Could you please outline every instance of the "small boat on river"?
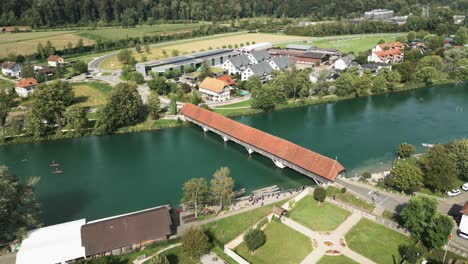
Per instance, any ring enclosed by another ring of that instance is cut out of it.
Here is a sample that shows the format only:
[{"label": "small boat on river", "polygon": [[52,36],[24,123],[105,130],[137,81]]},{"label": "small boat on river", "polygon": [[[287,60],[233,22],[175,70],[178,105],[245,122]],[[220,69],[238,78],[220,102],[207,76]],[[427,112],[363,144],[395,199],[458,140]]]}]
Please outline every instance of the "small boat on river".
[{"label": "small boat on river", "polygon": [[245,188],[243,188],[239,190],[234,192],[234,198],[236,198],[240,197],[246,193],[246,192]]},{"label": "small boat on river", "polygon": [[51,172],[54,174],[60,174],[64,171],[58,169],[57,167],[54,171]]},{"label": "small boat on river", "polygon": [[52,163],[48,165],[51,167],[56,167],[60,166],[60,164],[55,162],[56,161],[52,161]]}]

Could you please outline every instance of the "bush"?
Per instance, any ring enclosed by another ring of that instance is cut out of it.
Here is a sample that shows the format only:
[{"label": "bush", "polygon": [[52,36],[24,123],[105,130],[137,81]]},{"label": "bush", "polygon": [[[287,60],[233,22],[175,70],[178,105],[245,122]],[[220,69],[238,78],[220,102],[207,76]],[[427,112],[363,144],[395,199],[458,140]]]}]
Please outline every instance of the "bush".
[{"label": "bush", "polygon": [[344,186],[341,190],[342,195],[343,194],[347,192],[347,190]]},{"label": "bush", "polygon": [[314,199],[318,201],[319,202],[324,202],[326,197],[326,190],[322,187],[318,187],[314,189],[314,191],[313,195]]},{"label": "bush", "polygon": [[249,230],[244,236],[244,240],[246,243],[248,249],[252,252],[253,252],[258,248],[264,244],[265,244],[266,240],[266,236],[263,231],[257,228],[256,228]]},{"label": "bush", "polygon": [[152,264],[170,264],[170,263],[166,256],[158,254],[156,255],[147,262],[145,263]]},{"label": "bush", "polygon": [[367,172],[365,172],[362,174],[362,178],[365,179],[370,179],[371,177],[371,173]]},{"label": "bush", "polygon": [[402,158],[406,158],[411,157],[416,151],[416,147],[411,144],[405,143],[403,143],[399,145],[397,149],[397,155]]},{"label": "bush", "polygon": [[205,233],[201,228],[192,228],[186,232],[182,238],[182,250],[184,254],[193,259],[199,259],[203,255],[207,253],[210,249],[210,245],[208,236]]},{"label": "bush", "polygon": [[411,244],[407,245],[403,245],[399,246],[399,252],[403,259],[404,258],[408,263],[412,264],[416,264],[419,257],[420,256],[424,255],[426,253],[426,249],[423,247],[414,244]]}]

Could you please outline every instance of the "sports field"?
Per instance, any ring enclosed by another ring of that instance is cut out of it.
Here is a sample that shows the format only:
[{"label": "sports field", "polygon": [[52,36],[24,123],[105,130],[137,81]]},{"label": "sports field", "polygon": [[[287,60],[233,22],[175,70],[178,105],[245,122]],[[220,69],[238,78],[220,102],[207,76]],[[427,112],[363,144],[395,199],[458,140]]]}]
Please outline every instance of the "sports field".
[{"label": "sports field", "polygon": [[[275,43],[276,42],[296,41],[306,38],[299,36],[292,36],[281,34],[253,33],[239,33],[241,34],[218,35],[197,40],[197,39],[186,40],[171,44],[161,45],[151,48],[150,54],[144,51],[141,53],[133,52],[133,56],[140,62],[143,61],[143,56],[148,60],[155,60],[168,57],[174,57],[173,51],[176,50],[180,54],[187,54],[204,50],[220,48],[230,45],[233,47],[237,44],[237,45],[250,43],[269,42]],[[116,55],[105,60],[100,64],[100,68],[106,70],[113,70],[122,68],[121,63],[117,59]]]},{"label": "sports field", "polygon": [[97,82],[83,82],[81,83],[76,83],[72,84],[75,95],[75,104],[76,104],[82,107],[93,107],[101,105],[105,103],[107,94],[109,93],[112,87],[105,83]]}]

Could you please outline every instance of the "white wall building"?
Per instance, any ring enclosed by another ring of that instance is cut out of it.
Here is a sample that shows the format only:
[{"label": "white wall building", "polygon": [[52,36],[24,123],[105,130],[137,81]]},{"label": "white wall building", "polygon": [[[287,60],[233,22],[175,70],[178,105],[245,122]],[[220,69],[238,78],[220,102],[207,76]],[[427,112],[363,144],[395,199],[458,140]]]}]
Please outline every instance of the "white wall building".
[{"label": "white wall building", "polygon": [[22,242],[16,257],[16,264],[49,264],[64,263],[85,257],[85,249],[82,245],[81,234],[81,227],[87,223],[85,219],[69,222],[37,229],[29,232],[27,236]]},{"label": "white wall building", "polygon": [[251,77],[255,75],[259,77],[260,78],[262,82],[267,82],[266,81],[271,79],[271,73],[274,69],[270,66],[270,62],[264,61],[257,64],[251,65],[245,70],[242,72],[241,76],[241,80],[244,81],[248,80]]},{"label": "white wall building", "polygon": [[402,43],[398,42],[393,42],[391,43],[386,43],[377,45],[376,47],[372,49],[372,53],[369,55],[367,60],[370,62],[383,63],[398,63],[403,61],[404,55],[403,49],[404,47]]},{"label": "white wall building", "polygon": [[260,42],[262,43],[258,43],[242,47],[241,47],[235,50],[242,53],[249,53],[253,51],[254,50],[265,50],[273,47],[272,43],[268,42]]},{"label": "white wall building", "polygon": [[202,94],[202,97],[207,100],[221,102],[226,101],[230,99],[230,86],[224,81],[209,77],[207,77],[201,82],[199,86],[199,90]]},{"label": "white wall building", "polygon": [[334,68],[338,70],[344,70],[351,66],[351,65],[355,58],[353,55],[348,55],[346,56],[341,58],[336,61],[334,65]]},{"label": "white wall building", "polygon": [[36,79],[32,78],[27,78],[19,81],[15,86],[15,92],[21,97],[27,97],[32,93],[33,93],[38,84]]},{"label": "white wall building", "polygon": [[240,55],[229,58],[226,62],[223,63],[221,67],[228,72],[228,74],[232,75],[239,74],[244,70],[245,70],[248,65],[252,63],[251,62],[247,55]]},{"label": "white wall building", "polygon": [[21,71],[21,65],[18,63],[11,61],[5,61],[5,62],[1,64],[1,66],[2,74],[7,76],[16,77],[16,78],[20,77]]}]

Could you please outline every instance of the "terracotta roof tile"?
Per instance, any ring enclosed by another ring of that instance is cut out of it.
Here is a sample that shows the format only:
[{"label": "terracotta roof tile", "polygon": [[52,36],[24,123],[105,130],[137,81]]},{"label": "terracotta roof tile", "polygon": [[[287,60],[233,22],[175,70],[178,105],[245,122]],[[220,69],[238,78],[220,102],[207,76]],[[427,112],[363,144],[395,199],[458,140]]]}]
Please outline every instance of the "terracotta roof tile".
[{"label": "terracotta roof tile", "polygon": [[26,88],[29,87],[34,86],[38,84],[36,79],[32,78],[28,78],[24,79],[21,79],[16,85],[16,87]]},{"label": "terracotta roof tile", "polygon": [[386,50],[378,51],[377,50],[376,55],[381,58],[389,57],[393,57],[393,56],[402,54],[402,51],[399,49],[394,49],[390,50]]},{"label": "terracotta roof tile", "polygon": [[461,211],[459,212],[465,215],[468,215],[468,200],[464,205]]},{"label": "terracotta roof tile", "polygon": [[400,42],[389,42],[391,43],[387,43],[379,44],[378,46],[383,49],[383,48],[387,47],[392,48],[399,48],[403,47],[403,44]]},{"label": "terracotta roof tile", "polygon": [[60,59],[61,57],[57,55],[51,55],[48,57],[48,61],[56,61]]},{"label": "terracotta roof tile", "polygon": [[334,181],[340,172],[346,170],[339,162],[302,147],[291,142],[256,129],[232,120],[220,115],[191,104],[185,104],[181,111],[181,114],[204,124],[237,139],[289,162],[308,171],[320,176],[330,181]]},{"label": "terracotta roof tile", "polygon": [[224,76],[220,76],[216,78],[216,79],[226,82],[228,85],[233,86],[237,86],[237,83],[233,80],[231,76],[227,75],[222,75]]}]

